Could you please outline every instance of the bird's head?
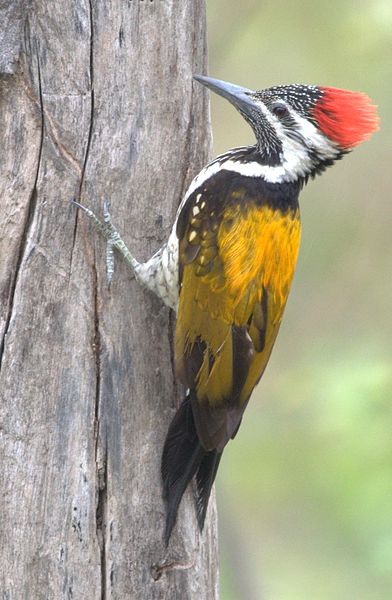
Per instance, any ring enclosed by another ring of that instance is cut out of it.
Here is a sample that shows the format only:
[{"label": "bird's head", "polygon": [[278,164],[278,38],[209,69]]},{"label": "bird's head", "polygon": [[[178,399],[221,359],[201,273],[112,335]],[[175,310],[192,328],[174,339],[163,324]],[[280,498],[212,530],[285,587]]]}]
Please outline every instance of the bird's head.
[{"label": "bird's head", "polygon": [[202,76],[195,76],[196,80],[211,90],[229,100],[252,127],[257,141],[256,146],[261,164],[265,165],[266,179],[278,182],[305,179],[322,171],[357,145],[368,138],[378,127],[378,118],[376,108],[366,94],[329,87],[296,84],[271,87],[261,91],[256,91],[218,80]]}]

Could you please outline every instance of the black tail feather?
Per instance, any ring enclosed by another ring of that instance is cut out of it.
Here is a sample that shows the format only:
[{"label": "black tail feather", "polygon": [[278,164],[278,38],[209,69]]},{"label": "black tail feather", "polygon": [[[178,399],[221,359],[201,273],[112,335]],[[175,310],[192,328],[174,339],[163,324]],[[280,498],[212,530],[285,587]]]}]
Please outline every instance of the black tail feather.
[{"label": "black tail feather", "polygon": [[203,529],[211,490],[215,479],[222,453],[219,453],[215,450],[206,453],[201,462],[196,475],[197,489],[197,515],[199,527],[202,532]]},{"label": "black tail feather", "polygon": [[167,546],[175,523],[179,505],[182,497],[190,481],[196,474],[197,490],[197,512],[199,527],[203,528],[209,497],[218,466],[221,454],[215,450],[207,451],[200,444],[196,430],[189,395],[183,401],[175,416],[169,428],[163,451],[161,467],[164,491],[164,495],[167,505],[165,540]]}]

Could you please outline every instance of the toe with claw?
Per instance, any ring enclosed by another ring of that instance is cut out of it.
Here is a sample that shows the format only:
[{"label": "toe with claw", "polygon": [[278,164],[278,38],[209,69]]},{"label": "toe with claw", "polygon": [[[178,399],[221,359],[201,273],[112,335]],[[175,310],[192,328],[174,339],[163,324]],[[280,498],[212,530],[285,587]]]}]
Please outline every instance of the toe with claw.
[{"label": "toe with claw", "polygon": [[107,240],[106,255],[106,269],[108,286],[110,287],[114,272],[114,257],[113,248],[115,248],[119,251],[134,273],[139,264],[137,260],[132,255],[111,221],[109,201],[105,199],[103,206],[103,222],[97,217],[93,211],[73,199],[72,202],[76,207],[80,209],[91,219],[94,224],[102,233]]}]

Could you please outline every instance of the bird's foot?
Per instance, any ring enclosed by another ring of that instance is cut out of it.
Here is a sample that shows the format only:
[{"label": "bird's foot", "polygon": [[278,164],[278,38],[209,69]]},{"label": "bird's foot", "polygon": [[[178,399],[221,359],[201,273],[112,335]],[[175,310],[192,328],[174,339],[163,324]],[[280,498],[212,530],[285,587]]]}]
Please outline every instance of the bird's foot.
[{"label": "bird's foot", "polygon": [[74,200],[71,200],[73,204],[80,209],[91,219],[94,224],[101,232],[107,240],[106,255],[106,269],[108,286],[110,287],[114,272],[114,259],[113,248],[116,248],[121,254],[131,268],[134,275],[139,262],[134,258],[111,221],[111,219],[108,200],[104,200],[103,207],[103,222],[98,218],[93,211]]}]

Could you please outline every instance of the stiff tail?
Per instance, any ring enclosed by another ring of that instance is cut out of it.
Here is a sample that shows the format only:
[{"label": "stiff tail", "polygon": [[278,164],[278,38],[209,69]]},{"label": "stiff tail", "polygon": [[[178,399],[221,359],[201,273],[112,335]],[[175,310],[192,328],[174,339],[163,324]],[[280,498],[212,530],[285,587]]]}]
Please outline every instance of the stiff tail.
[{"label": "stiff tail", "polygon": [[203,529],[209,498],[221,456],[216,450],[207,451],[201,446],[197,434],[189,395],[187,395],[173,419],[169,428],[163,451],[161,468],[165,498],[167,505],[165,540],[167,546],[175,523],[179,505],[182,497],[190,481],[196,477],[196,499],[197,517],[200,530]]}]

